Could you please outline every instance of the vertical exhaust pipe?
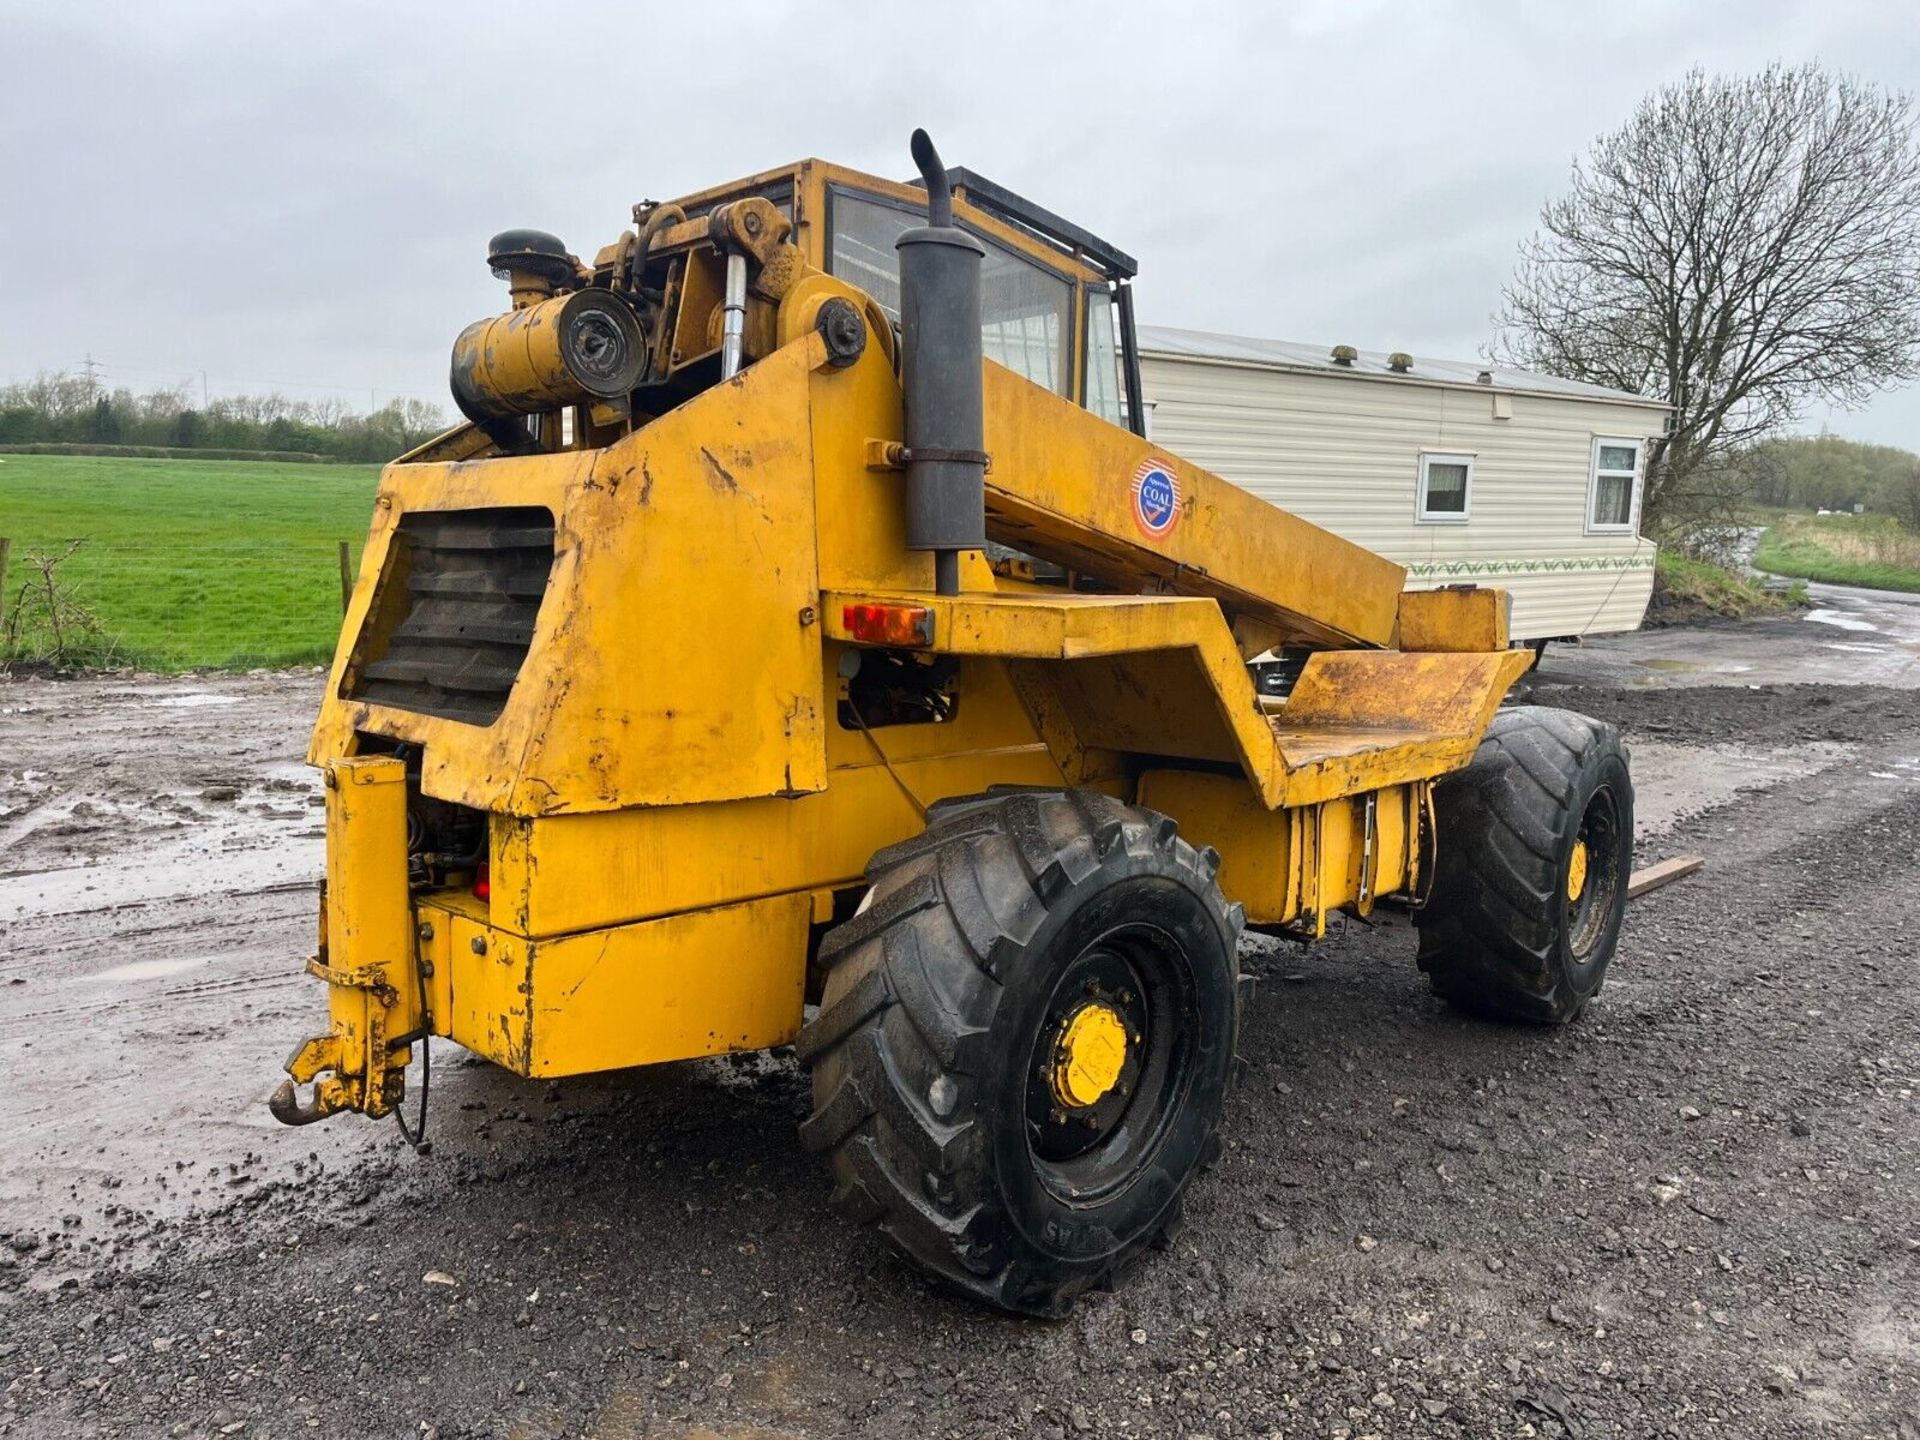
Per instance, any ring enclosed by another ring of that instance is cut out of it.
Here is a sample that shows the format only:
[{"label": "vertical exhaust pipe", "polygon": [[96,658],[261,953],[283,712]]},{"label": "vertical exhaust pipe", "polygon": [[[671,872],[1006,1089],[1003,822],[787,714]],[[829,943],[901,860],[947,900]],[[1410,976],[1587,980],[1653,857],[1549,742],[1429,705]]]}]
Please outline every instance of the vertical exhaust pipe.
[{"label": "vertical exhaust pipe", "polygon": [[946,171],[926,131],[914,131],[910,148],[928,191],[928,226],[905,231],[896,241],[901,285],[901,335],[909,549],[934,552],[937,594],[951,595],[959,592],[959,551],[985,545],[981,306],[981,270],[985,247],[954,224]]}]

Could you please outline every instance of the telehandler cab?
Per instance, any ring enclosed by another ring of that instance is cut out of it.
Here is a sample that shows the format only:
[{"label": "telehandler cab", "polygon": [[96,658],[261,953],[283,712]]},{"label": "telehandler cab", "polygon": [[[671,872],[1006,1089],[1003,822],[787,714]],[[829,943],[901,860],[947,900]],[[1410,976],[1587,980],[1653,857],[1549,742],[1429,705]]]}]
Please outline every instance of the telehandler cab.
[{"label": "telehandler cab", "polygon": [[[1055,1316],[1169,1230],[1193,1175],[1214,1159],[1245,992],[1235,953],[1245,925],[1311,940],[1336,912],[1412,907],[1422,967],[1448,1001],[1495,1016],[1564,1023],[1598,990],[1616,944],[1630,861],[1633,790],[1612,729],[1564,711],[1497,708],[1530,657],[1509,647],[1504,592],[1474,587],[1404,594],[1402,569],[1170,455],[1145,438],[1126,254],[965,170],[947,170],[917,132],[918,187],[808,161],[635,212],[635,226],[585,264],[539,231],[502,233],[488,256],[514,307],[457,338],[451,386],[467,422],[388,466],[309,755],[325,780],[327,872],[312,974],[327,983],[332,1025],[296,1049],[271,1110],[295,1125],[341,1110],[397,1114],[414,1046],[441,1035],[525,1077],[554,1077],[791,1044],[814,1077],[802,1138],[829,1158],[835,1205],[959,1291],[1013,1311]],[[1284,697],[1257,695],[1247,663],[1271,650],[1298,672]]]}]

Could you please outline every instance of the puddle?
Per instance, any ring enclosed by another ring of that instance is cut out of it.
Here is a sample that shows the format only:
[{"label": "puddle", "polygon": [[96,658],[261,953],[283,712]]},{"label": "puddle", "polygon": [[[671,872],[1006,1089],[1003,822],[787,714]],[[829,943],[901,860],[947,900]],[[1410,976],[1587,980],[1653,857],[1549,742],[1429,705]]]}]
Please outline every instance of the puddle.
[{"label": "puddle", "polygon": [[1717,674],[1737,674],[1749,672],[1754,666],[1744,663],[1718,663],[1661,657],[1643,659],[1637,662],[1643,668],[1670,674],[1712,673]]},{"label": "puddle", "polygon": [[1817,609],[1807,613],[1803,618],[1809,622],[1824,624],[1855,632],[1876,632],[1879,627],[1859,617],[1837,609]]},{"label": "puddle", "polygon": [[1886,653],[1888,646],[1854,642],[1823,642],[1823,648],[1842,652],[1872,654],[1877,655]]},{"label": "puddle", "polygon": [[149,702],[157,708],[196,708],[206,706],[236,704],[241,702],[242,697],[202,692],[164,696]]},{"label": "puddle", "polygon": [[206,957],[173,957],[132,962],[99,973],[89,978],[96,983],[115,983],[163,978],[174,975],[207,963]]}]

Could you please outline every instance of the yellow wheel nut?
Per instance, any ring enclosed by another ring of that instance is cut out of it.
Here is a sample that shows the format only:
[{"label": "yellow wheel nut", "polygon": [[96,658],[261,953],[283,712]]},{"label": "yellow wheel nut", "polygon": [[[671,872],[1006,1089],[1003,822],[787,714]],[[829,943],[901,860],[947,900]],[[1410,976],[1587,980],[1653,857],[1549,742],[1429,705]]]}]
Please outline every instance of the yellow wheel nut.
[{"label": "yellow wheel nut", "polygon": [[1576,840],[1571,854],[1566,889],[1569,903],[1578,902],[1585,890],[1589,865],[1589,850],[1584,840]]},{"label": "yellow wheel nut", "polygon": [[1055,1096],[1065,1105],[1080,1109],[1096,1104],[1116,1086],[1129,1054],[1126,1027],[1114,1008],[1095,1002],[1076,1011],[1063,1029],[1056,1050],[1052,1079]]}]

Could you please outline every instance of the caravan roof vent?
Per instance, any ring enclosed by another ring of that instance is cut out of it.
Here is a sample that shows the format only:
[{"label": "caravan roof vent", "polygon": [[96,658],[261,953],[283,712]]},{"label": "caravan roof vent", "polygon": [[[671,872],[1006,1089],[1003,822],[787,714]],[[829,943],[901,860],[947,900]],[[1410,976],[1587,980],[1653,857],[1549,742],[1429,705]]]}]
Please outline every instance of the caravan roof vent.
[{"label": "caravan roof vent", "polygon": [[1405,352],[1393,352],[1388,356],[1387,361],[1388,368],[1397,373],[1407,373],[1412,365],[1412,357]]},{"label": "caravan roof vent", "polygon": [[1340,344],[1333,347],[1329,355],[1334,364],[1351,367],[1357,358],[1358,353],[1356,348],[1350,345]]}]

